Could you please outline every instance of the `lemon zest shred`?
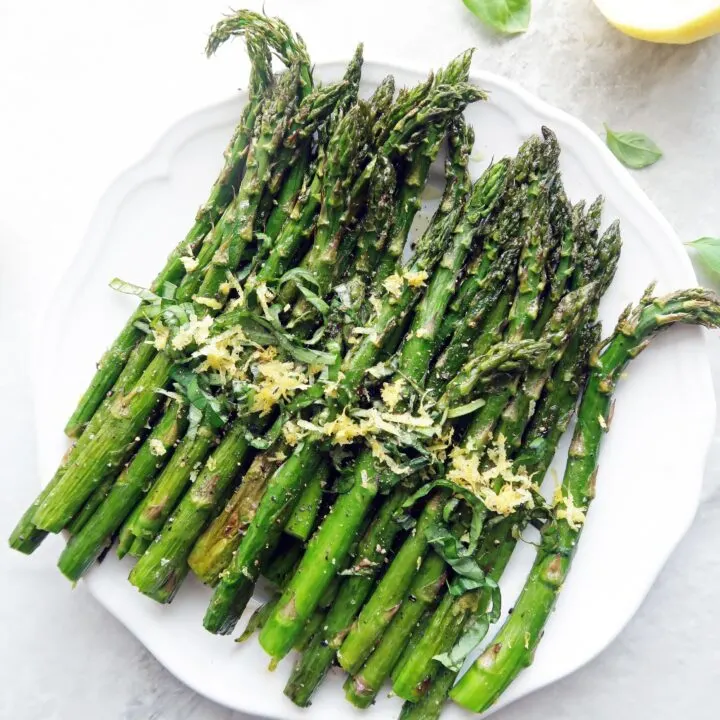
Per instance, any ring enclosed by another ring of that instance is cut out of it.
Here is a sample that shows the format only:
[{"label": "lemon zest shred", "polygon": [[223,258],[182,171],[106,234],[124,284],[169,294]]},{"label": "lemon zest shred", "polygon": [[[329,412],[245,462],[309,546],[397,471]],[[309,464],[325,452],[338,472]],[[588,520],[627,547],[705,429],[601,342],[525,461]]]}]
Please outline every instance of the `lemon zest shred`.
[{"label": "lemon zest shred", "polygon": [[424,270],[412,272],[406,271],[402,275],[407,282],[409,287],[416,289],[425,286],[429,274]]},{"label": "lemon zest shred", "polygon": [[398,299],[402,293],[404,282],[404,278],[398,274],[394,273],[386,278],[383,282],[383,286],[389,294]]},{"label": "lemon zest shred", "polygon": [[200,346],[207,341],[210,335],[210,329],[214,320],[209,314],[199,319],[196,318],[192,319],[181,328],[172,339],[171,344],[174,349],[181,350],[194,342]]},{"label": "lemon zest shred", "polygon": [[394,410],[402,398],[402,392],[405,385],[405,381],[401,376],[392,382],[383,384],[381,391],[381,397],[385,405],[392,411]]}]

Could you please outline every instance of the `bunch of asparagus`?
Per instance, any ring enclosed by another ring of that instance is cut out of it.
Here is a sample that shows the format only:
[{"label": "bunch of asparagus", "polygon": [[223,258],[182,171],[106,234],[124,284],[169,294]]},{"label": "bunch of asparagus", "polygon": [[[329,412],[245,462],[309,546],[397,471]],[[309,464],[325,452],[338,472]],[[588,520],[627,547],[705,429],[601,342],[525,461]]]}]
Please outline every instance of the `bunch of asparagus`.
[{"label": "bunch of asparagus", "polygon": [[[468,81],[471,53],[465,53],[416,87],[396,91],[390,76],[365,100],[358,98],[363,49],[359,47],[340,82],[318,87],[304,42],[281,21],[243,10],[221,21],[209,37],[208,55],[233,36],[244,36],[252,68],[248,99],[207,202],[148,290],[115,280],[114,288],[140,296],[140,305],[105,356],[65,429],[74,442],[59,469],[19,522],[10,546],[31,554],[48,532],[68,531],[69,541],[58,562],[62,573],[76,582],[116,540],[118,553],[138,558],[129,580],[141,593],[163,604],[171,601],[189,571],[213,589],[203,626],[212,633],[232,633],[262,576],[275,594],[251,616],[241,639],[256,632],[274,663],[300,649],[285,695],[305,707],[334,662],[347,671],[346,696],[356,707],[368,707],[388,680],[405,703],[405,718],[437,718],[447,697],[477,711],[489,707],[531,659],[570,565],[594,490],[600,439],[610,424],[612,392],[621,371],[657,331],[677,322],[718,326],[720,306],[712,294],[696,289],[655,300],[649,291],[636,308],[627,310],[611,338],[601,345],[598,306],[616,271],[622,240],[617,222],[601,233],[602,200],[570,206],[559,171],[559,144],[550,129],[528,139],[515,157],[498,160],[473,182],[468,167],[475,136],[463,119],[463,108],[486,97]],[[543,532],[537,560],[511,617],[453,690],[458,671],[500,615],[499,580],[524,529],[531,524]],[[425,230],[403,257],[431,170],[445,147],[443,198]],[[582,395],[565,479],[549,502],[539,489]],[[286,68],[273,75],[273,54]]]}]

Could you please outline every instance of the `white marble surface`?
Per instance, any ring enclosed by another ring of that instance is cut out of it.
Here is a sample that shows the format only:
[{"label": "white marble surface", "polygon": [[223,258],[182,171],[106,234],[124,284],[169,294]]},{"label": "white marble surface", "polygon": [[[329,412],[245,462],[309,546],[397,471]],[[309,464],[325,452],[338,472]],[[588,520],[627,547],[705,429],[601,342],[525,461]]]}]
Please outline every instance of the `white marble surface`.
[{"label": "white marble surface", "polygon": [[[226,0],[68,0],[64,2],[0,0],[0,322],[3,351],[0,355],[0,493],[0,536],[4,537],[37,488],[30,402],[26,389],[26,346],[53,286],[74,253],[99,195],[115,175],[142,155],[171,122],[206,103],[226,97],[247,75],[240,49],[227,48],[211,63],[201,55],[206,31],[226,7]],[[354,4],[319,0],[266,0],[266,11],[283,16],[303,34],[316,61],[345,58],[358,40],[365,40],[367,57],[421,67],[437,66],[467,46],[477,46],[474,64],[504,74],[600,130],[604,121],[619,129],[639,129],[651,135],[667,153],[664,161],[636,177],[684,239],[720,232],[720,206],[715,199],[720,175],[720,134],[716,132],[720,101],[720,39],[685,48],[653,46],[629,40],[607,27],[588,0],[536,0],[531,33],[509,41],[493,38],[465,11],[460,0],[366,0]],[[21,720],[216,720],[242,717],[200,698],[177,682],[145,652],[142,646],[80,588],[73,591],[53,568],[59,545],[54,538],[29,560],[0,547],[0,717]],[[720,662],[720,627],[716,620],[720,597],[720,496],[714,492],[720,468],[720,445],[715,444],[708,461],[706,500],[691,531],[674,554],[640,612],[607,651],[576,674],[498,713],[499,720],[541,717],[626,720],[639,718],[709,720],[717,717],[716,684]],[[708,338],[716,381],[720,379],[718,337]],[[244,2],[260,10],[261,2]]]}]

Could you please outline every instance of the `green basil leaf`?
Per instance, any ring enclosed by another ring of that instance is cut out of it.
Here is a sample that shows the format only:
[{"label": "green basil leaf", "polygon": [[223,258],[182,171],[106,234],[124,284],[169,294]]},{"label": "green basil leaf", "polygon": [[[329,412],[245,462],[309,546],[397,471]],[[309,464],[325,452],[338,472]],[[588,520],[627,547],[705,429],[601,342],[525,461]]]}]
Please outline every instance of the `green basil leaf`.
[{"label": "green basil leaf", "polygon": [[296,286],[308,302],[320,312],[323,316],[327,316],[330,310],[330,306],[315,293],[305,286],[299,283]]},{"label": "green basil leaf", "polygon": [[495,30],[507,34],[516,34],[525,32],[528,28],[531,15],[531,0],[463,0],[466,7],[480,20]]},{"label": "green basil leaf", "polygon": [[124,281],[119,278],[113,278],[109,284],[112,289],[122,293],[136,296],[146,302],[156,302],[160,300],[159,296],[147,289],[137,285]]},{"label": "green basil leaf", "polygon": [[612,130],[605,123],[606,137],[606,143],[608,147],[618,160],[627,167],[634,169],[641,169],[654,164],[661,158],[663,154],[659,147],[652,140],[642,133],[632,132],[616,132]]},{"label": "green basil leaf", "polygon": [[478,398],[478,399],[469,403],[451,408],[447,413],[447,419],[454,419],[474,412],[485,404],[485,400],[482,398]]},{"label": "green basil leaf", "polygon": [[466,658],[482,641],[486,635],[489,628],[489,621],[487,615],[482,615],[473,619],[469,624],[465,632],[454,646],[449,652],[438,655],[432,658],[454,672],[459,672]]},{"label": "green basil leaf", "polygon": [[703,237],[685,244],[693,248],[701,264],[708,270],[714,273],[720,274],[720,238],[707,237]]}]

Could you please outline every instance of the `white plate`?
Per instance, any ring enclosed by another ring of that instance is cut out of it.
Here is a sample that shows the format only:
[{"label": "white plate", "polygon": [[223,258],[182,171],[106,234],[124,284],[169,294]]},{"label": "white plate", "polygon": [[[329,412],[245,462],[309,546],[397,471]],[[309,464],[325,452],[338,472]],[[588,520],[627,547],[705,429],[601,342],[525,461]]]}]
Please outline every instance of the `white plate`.
[{"label": "white plate", "polygon": [[[690,525],[699,501],[704,461],[714,424],[714,397],[701,331],[685,328],[657,341],[631,368],[630,377],[619,387],[614,423],[603,450],[597,500],[593,504],[574,567],[531,669],[526,670],[500,701],[497,708],[572,672],[604,649],[634,614],[669,555]],[[91,375],[94,363],[133,309],[133,300],[108,290],[107,283],[114,275],[141,284],[149,282],[171,248],[183,236],[217,171],[223,147],[238,117],[244,100],[241,96],[194,114],[173,127],[144,160],[121,176],[104,195],[92,220],[81,251],[57,291],[42,335],[43,351],[34,357],[53,357],[53,373],[35,371],[41,477],[49,478],[66,445],[61,428]],[[661,292],[697,284],[685,252],[667,222],[594,134],[577,120],[551,107],[500,77],[480,72],[472,80],[491,92],[491,102],[471,107],[466,114],[477,134],[472,170],[476,175],[493,156],[514,153],[523,139],[546,124],[556,131],[563,149],[562,166],[570,199],[606,197],[606,223],[618,216],[622,221],[624,248],[617,276],[602,306],[602,318],[608,331],[625,304],[638,299],[646,285],[655,278]],[[341,714],[361,716],[344,700],[339,673],[329,678],[308,712],[297,709],[281,694],[292,662],[289,658],[273,673],[266,672],[267,658],[254,640],[238,646],[230,638],[211,636],[200,625],[210,591],[189,579],[171,606],[160,606],[137,593],[126,580],[130,565],[110,556],[85,579],[90,592],[137,636],[170,671],[196,691],[231,708],[273,718],[306,718],[334,720]],[[399,86],[420,82],[424,73],[368,62],[363,69],[363,92],[368,94],[387,73],[393,72]],[[511,606],[533,556],[532,547],[521,547],[502,582],[505,607]],[[363,718],[394,717],[401,703],[383,697]],[[344,66],[340,63],[317,66],[316,74],[323,82],[339,78]],[[464,712],[452,705],[446,716],[459,718]]]}]

